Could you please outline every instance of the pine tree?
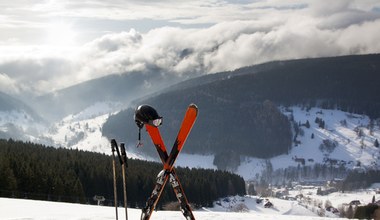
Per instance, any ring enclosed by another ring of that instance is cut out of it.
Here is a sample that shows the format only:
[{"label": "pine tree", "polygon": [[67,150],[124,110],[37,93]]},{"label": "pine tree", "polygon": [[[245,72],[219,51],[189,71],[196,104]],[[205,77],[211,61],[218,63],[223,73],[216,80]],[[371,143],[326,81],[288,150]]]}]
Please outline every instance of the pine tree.
[{"label": "pine tree", "polygon": [[374,143],[374,146],[378,148],[379,148],[379,143],[377,139],[376,139]]},{"label": "pine tree", "polygon": [[319,124],[319,123],[321,119],[318,117],[315,118],[315,123],[318,124]]},{"label": "pine tree", "polygon": [[321,120],[319,126],[320,128],[324,129],[325,127],[325,121],[323,120]]},{"label": "pine tree", "polygon": [[310,128],[310,124],[308,120],[307,120],[305,124],[306,129],[307,128]]}]

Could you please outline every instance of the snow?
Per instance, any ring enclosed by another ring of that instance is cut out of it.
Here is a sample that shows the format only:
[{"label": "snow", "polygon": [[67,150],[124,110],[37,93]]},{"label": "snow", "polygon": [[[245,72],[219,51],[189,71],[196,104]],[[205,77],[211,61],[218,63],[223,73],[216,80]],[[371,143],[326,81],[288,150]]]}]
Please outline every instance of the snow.
[{"label": "snow", "polygon": [[[332,110],[317,108],[312,108],[308,110],[304,108],[294,106],[289,108],[280,107],[281,111],[286,115],[293,115],[295,122],[303,124],[309,121],[311,127],[300,126],[304,133],[303,135],[298,135],[297,140],[301,142],[296,146],[293,144],[292,148],[288,155],[285,154],[271,158],[270,161],[274,170],[291,166],[296,166],[299,164],[292,158],[301,158],[305,159],[305,165],[312,165],[316,163],[323,163],[326,158],[346,162],[346,167],[354,169],[358,163],[364,168],[379,169],[380,150],[374,146],[375,139],[380,140],[380,130],[378,122],[375,122],[373,128],[370,130],[370,120],[368,116],[348,113],[338,110]],[[266,168],[265,164],[266,160],[252,157],[246,157],[238,168],[236,173],[242,176],[247,180],[252,180]],[[331,153],[327,152],[322,152],[319,147],[325,138],[334,142],[338,145]],[[320,118],[325,121],[325,129],[320,128],[315,121],[316,117]],[[358,128],[362,131],[361,137],[358,134]],[[314,139],[310,138],[314,133]]]},{"label": "snow", "polygon": [[38,134],[43,133],[46,126],[43,123],[36,120],[29,114],[22,110],[12,110],[10,111],[0,111],[0,132],[5,132],[5,133],[9,132],[9,135],[16,135],[13,139],[20,139],[30,141],[38,141]]},{"label": "snow", "polygon": [[[375,201],[378,201],[380,197],[380,194],[378,194],[380,187],[380,183],[376,183],[368,188],[350,192],[337,192],[331,193],[327,195],[317,195],[317,187],[309,186],[302,186],[294,187],[298,189],[289,190],[289,196],[294,198],[298,195],[303,195],[303,199],[298,199],[299,204],[305,207],[308,207],[309,210],[313,210],[316,212],[321,209],[317,206],[324,208],[327,201],[331,204],[331,206],[339,210],[342,209],[347,210],[351,201],[359,200],[361,205],[366,205],[372,202],[373,197],[375,196]],[[335,217],[338,216],[334,214],[325,210],[326,217]]]},{"label": "snow", "polygon": [[[283,200],[275,198],[266,198],[259,204],[256,203],[256,199],[259,197],[253,196],[247,196],[243,197],[239,196],[233,196],[226,198],[224,198],[214,203],[214,208],[208,209],[209,210],[223,212],[230,212],[236,209],[240,204],[244,204],[246,208],[248,208],[247,212],[254,213],[258,213],[276,215],[291,215],[312,216],[316,216],[316,214],[308,210],[301,206],[295,201],[291,201]],[[265,208],[264,204],[269,201],[274,204],[274,208]]]},{"label": "snow", "polygon": [[102,127],[110,115],[117,113],[117,109],[122,105],[120,103],[108,102],[98,102],[91,106],[90,106],[77,114],[72,114],[67,116],[60,121],[51,126],[48,131],[43,135],[45,139],[51,140],[52,144],[57,147],[62,147],[87,151],[109,154],[111,153],[110,148],[110,143],[108,139],[102,135]]},{"label": "snow", "polygon": [[[270,220],[274,219],[285,220],[306,220],[331,219],[340,219],[337,214],[324,210],[325,217],[320,217],[316,214],[322,209],[317,206],[325,207],[326,201],[330,201],[334,208],[347,207],[352,200],[358,200],[365,205],[372,201],[373,195],[377,201],[380,195],[375,193],[379,191],[380,183],[375,183],[371,187],[359,191],[342,193],[338,192],[332,193],[326,196],[316,195],[317,188],[310,186],[299,186],[292,190],[289,190],[289,196],[294,198],[300,194],[304,194],[303,199],[299,199],[292,201],[269,197],[265,198],[254,196],[232,196],[220,199],[214,202],[214,207],[210,208],[202,208],[194,211],[194,215],[196,219],[209,220],[222,220],[226,219],[233,220],[253,219],[258,220]],[[115,219],[115,208],[113,207],[55,202],[23,199],[4,198],[0,197],[0,219],[5,220],[67,220],[65,219],[75,220],[94,219],[92,220]],[[166,220],[185,219],[180,211],[154,211],[151,219],[164,219]],[[128,219],[140,219],[141,210],[134,208],[128,208]],[[125,209],[119,206],[118,211],[119,219],[125,219]],[[272,203],[274,207],[266,208],[264,206],[268,201]],[[262,203],[256,203],[257,199],[262,199]]]},{"label": "snow", "polygon": [[61,121],[62,122],[57,123],[51,128],[49,133],[44,136],[53,140],[54,140],[55,145],[61,147],[65,147],[75,149],[91,151],[103,153],[108,153],[109,149],[109,143],[108,139],[102,136],[101,129],[102,126],[108,118],[108,114],[104,114],[90,119],[86,119],[78,120],[78,118],[82,116],[72,115],[68,116]]},{"label": "snow", "polygon": [[312,198],[318,199],[322,201],[324,201],[328,200],[331,202],[334,207],[339,207],[340,205],[347,204],[354,200],[358,200],[363,204],[367,204],[371,202],[374,195],[376,196],[376,192],[365,191],[361,191],[363,192],[354,192],[356,193],[351,192],[347,192],[343,193],[339,192],[335,192],[325,196],[313,195]]},{"label": "snow", "polygon": [[[115,219],[115,208],[111,207],[53,202],[19,199],[0,198],[0,219],[7,220],[22,220],[26,219],[31,220],[79,220],[90,219],[94,220]],[[209,220],[225,219],[234,220],[252,219],[259,220],[266,220],[279,219],[286,220],[291,219],[298,220],[311,220],[324,219],[314,215],[314,214],[300,206],[296,205],[295,202],[282,201],[276,200],[274,208],[266,208],[260,207],[254,202],[254,198],[244,197],[246,201],[247,206],[252,208],[257,207],[247,212],[231,212],[223,210],[217,210],[217,208],[198,210],[194,211],[194,215],[196,219]],[[166,219],[164,220],[185,219],[180,211],[155,211],[150,219]],[[128,219],[140,219],[141,209],[128,208]],[[124,208],[118,208],[119,219],[125,219],[125,212]],[[305,214],[310,215],[305,217]],[[238,199],[242,198],[235,197]]]}]

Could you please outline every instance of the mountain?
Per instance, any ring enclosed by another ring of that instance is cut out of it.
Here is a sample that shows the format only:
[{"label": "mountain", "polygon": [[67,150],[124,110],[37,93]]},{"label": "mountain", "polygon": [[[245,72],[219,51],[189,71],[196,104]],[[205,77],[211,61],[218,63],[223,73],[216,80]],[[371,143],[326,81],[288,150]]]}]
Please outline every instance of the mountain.
[{"label": "mountain", "polygon": [[0,138],[12,138],[26,140],[30,140],[28,136],[33,135],[38,135],[38,129],[42,127],[45,122],[33,109],[23,102],[13,97],[2,92],[0,92]]},{"label": "mountain", "polygon": [[[287,106],[302,105],[308,108],[317,107],[336,109],[353,113],[367,114],[372,119],[380,116],[380,54],[367,55],[306,59],[273,62],[259,66],[248,67],[225,73],[219,76],[214,76],[210,81],[210,76],[195,78],[176,86],[176,89],[170,89],[163,93],[144,99],[135,100],[134,107],[144,103],[154,106],[164,118],[164,124],[161,129],[165,140],[173,141],[177,132],[183,113],[189,103],[196,103],[201,111],[184,149],[187,153],[216,154],[216,160],[225,161],[224,154],[228,157],[238,157],[242,155],[263,158],[269,158],[289,152],[292,146],[294,132],[291,124],[286,116],[279,111],[278,106]],[[110,117],[103,127],[103,135],[130,143],[137,139],[137,128],[133,121],[134,109],[127,109]],[[142,149],[152,154],[153,149]]]},{"label": "mountain", "polygon": [[[41,114],[55,114],[54,109],[64,108],[69,103],[84,102],[64,109],[55,117],[60,119],[46,128],[28,114],[5,111],[0,112],[1,137],[32,141],[54,146],[100,152],[110,154],[109,139],[114,138],[127,144],[129,157],[154,160],[157,155],[146,132],[142,131],[143,144],[147,147],[135,148],[138,137],[138,130],[133,120],[134,108],[140,104],[149,104],[156,108],[159,114],[164,117],[164,122],[160,129],[166,144],[170,148],[177,133],[187,105],[193,102],[199,106],[199,116],[177,163],[182,166],[215,168],[231,170],[248,179],[253,179],[270,168],[274,170],[286,167],[297,167],[304,159],[306,167],[321,164],[329,165],[329,161],[345,161],[347,169],[354,169],[364,167],[377,169],[379,164],[377,150],[374,146],[376,141],[380,139],[378,118],[380,113],[379,108],[379,54],[282,61],[276,61],[226,72],[207,75],[184,81],[162,89],[167,83],[162,82],[167,76],[149,76],[147,82],[138,73],[127,75],[116,75],[97,79],[56,92],[56,99],[50,94],[51,102],[35,102],[42,107],[48,105]],[[22,109],[25,104],[14,105],[11,97],[4,95],[1,102],[2,108]],[[122,91],[129,82],[131,86],[130,96]],[[141,82],[145,85],[155,82],[156,86],[139,88]],[[347,129],[340,122],[347,121],[348,132],[339,132]],[[335,150],[331,154],[329,146],[335,146]],[[134,101],[129,101],[134,97],[141,97]],[[305,127],[307,119],[310,129]],[[316,118],[323,122],[315,123]],[[328,147],[323,147],[319,150],[321,144]],[[323,116],[317,112],[325,112]],[[329,118],[330,114],[337,117]],[[314,158],[314,162],[307,161]],[[58,99],[62,104],[56,103]]]},{"label": "mountain", "polygon": [[127,103],[135,99],[157,91],[162,88],[179,81],[180,78],[174,74],[164,73],[160,70],[156,68],[147,72],[135,72],[110,75],[81,83],[38,97],[30,103],[31,105],[47,119],[51,121],[57,121],[70,114],[75,114],[98,102],[114,102]]}]

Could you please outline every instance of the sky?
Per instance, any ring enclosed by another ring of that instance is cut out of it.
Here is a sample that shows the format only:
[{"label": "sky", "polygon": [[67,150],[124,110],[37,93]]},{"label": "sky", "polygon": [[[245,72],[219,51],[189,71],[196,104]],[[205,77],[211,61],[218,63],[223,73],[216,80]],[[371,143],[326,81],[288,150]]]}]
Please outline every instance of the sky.
[{"label": "sky", "polygon": [[172,0],[128,0],[87,0],[83,1],[69,0],[14,0],[0,2],[0,91],[13,95],[22,95],[37,96],[91,79],[113,74],[121,74],[139,70],[142,74],[159,69],[169,76],[173,74],[186,78],[196,75],[214,73],[275,60],[307,58],[359,54],[380,53],[380,0],[336,0],[332,1],[314,0],[189,0],[176,1]]}]

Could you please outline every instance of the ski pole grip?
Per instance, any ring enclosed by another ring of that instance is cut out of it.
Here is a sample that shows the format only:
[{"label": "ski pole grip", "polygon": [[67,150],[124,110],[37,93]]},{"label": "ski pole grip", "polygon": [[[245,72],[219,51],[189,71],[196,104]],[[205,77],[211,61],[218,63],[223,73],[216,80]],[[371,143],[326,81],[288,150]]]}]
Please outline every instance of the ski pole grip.
[{"label": "ski pole grip", "polygon": [[116,151],[117,154],[119,159],[120,164],[122,165],[123,163],[118,147],[117,143],[115,139],[112,139],[111,142],[112,152]]},{"label": "ski pole grip", "polygon": [[127,167],[127,157],[125,148],[125,144],[123,143],[121,143],[120,145],[121,153],[123,162]]},{"label": "ski pole grip", "polygon": [[117,144],[115,139],[113,139],[111,140],[111,144],[112,152],[116,151],[115,150],[116,147],[117,149]]}]

